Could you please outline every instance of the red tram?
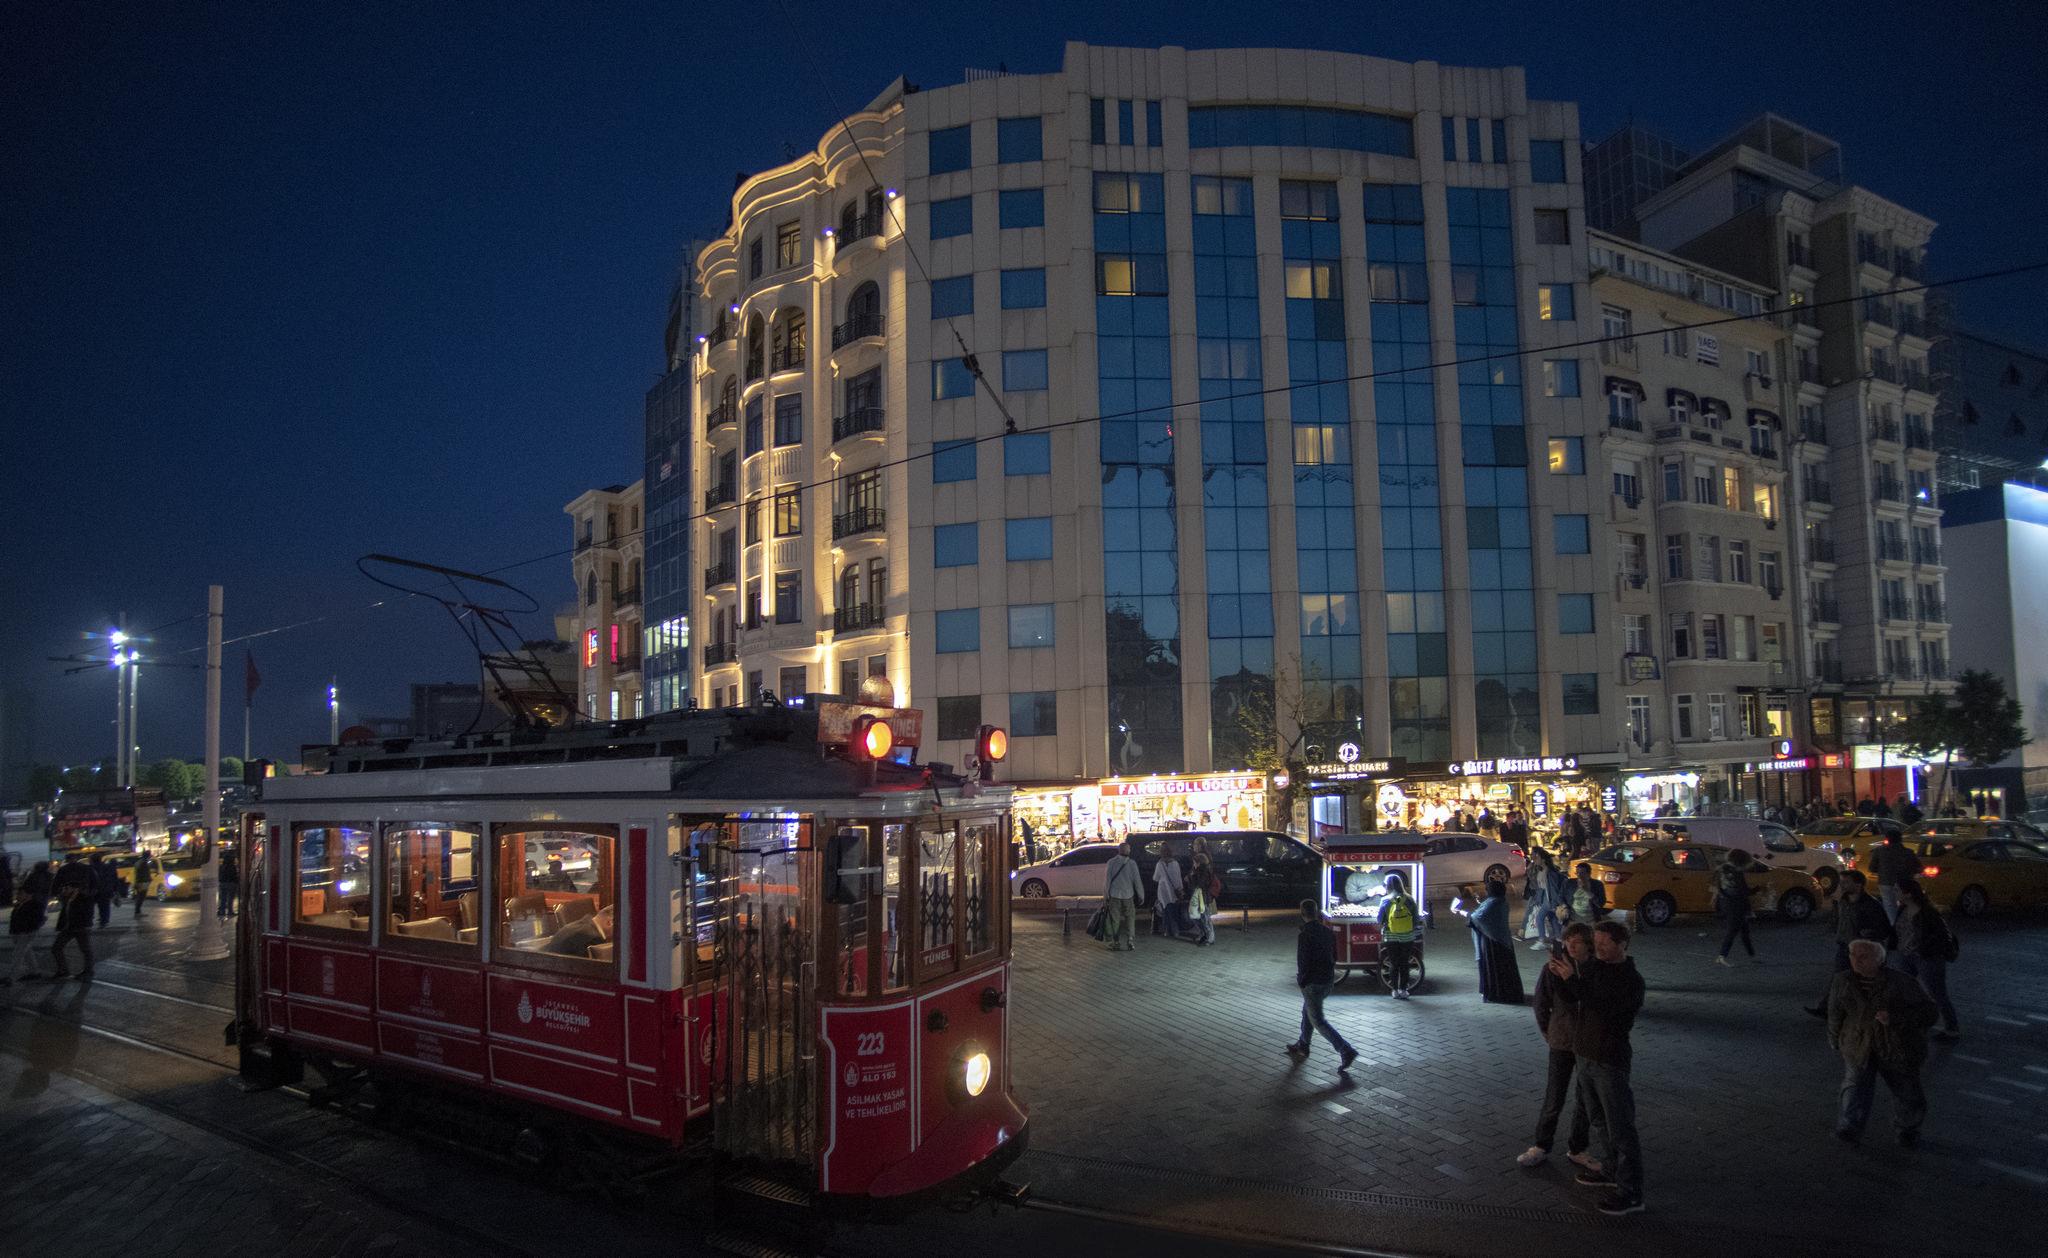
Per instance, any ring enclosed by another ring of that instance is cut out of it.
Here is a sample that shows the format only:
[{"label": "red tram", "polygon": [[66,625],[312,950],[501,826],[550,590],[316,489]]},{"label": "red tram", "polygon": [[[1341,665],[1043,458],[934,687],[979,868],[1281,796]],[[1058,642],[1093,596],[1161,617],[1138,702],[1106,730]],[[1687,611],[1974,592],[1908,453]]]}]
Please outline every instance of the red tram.
[{"label": "red tram", "polygon": [[[283,1083],[310,1066],[326,1079],[318,1094],[423,1094],[497,1118],[465,1129],[492,1132],[525,1157],[563,1148],[628,1150],[641,1164],[702,1147],[822,1198],[900,1204],[992,1179],[1024,1149],[1028,1117],[1011,1093],[1006,1009],[1009,986],[1008,790],[914,761],[922,714],[811,696],[801,706],[679,713],[603,727],[332,748],[325,773],[267,779],[248,819],[237,1026],[245,1075]],[[982,778],[1001,754],[1001,730],[988,731]]]}]

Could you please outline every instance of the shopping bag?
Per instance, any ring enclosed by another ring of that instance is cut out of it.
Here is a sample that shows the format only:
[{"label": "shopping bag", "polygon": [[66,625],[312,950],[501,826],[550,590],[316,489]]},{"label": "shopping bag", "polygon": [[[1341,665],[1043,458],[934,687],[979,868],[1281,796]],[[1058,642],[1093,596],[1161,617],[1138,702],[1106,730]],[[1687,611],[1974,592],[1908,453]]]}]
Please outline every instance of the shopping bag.
[{"label": "shopping bag", "polygon": [[1085,927],[1085,933],[1090,937],[1099,941],[1106,940],[1105,920],[1106,916],[1106,905],[1099,905],[1094,910],[1089,918]]}]

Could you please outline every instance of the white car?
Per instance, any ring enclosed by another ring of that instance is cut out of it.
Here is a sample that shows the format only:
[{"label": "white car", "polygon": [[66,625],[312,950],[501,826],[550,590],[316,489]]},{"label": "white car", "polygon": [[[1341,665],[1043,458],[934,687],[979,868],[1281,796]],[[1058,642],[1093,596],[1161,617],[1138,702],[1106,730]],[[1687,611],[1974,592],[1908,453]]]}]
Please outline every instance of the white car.
[{"label": "white car", "polygon": [[1104,889],[1107,863],[1116,852],[1116,844],[1090,843],[1079,845],[1048,861],[1021,867],[1012,873],[1014,894],[1027,898],[1041,898],[1051,896],[1100,896]]},{"label": "white car", "polygon": [[1499,877],[1512,892],[1519,893],[1527,867],[1526,857],[1512,845],[1473,834],[1442,833],[1426,836],[1424,863],[1429,900],[1446,901],[1455,894],[1460,884],[1469,884],[1478,892],[1483,892],[1483,885],[1489,877]]}]

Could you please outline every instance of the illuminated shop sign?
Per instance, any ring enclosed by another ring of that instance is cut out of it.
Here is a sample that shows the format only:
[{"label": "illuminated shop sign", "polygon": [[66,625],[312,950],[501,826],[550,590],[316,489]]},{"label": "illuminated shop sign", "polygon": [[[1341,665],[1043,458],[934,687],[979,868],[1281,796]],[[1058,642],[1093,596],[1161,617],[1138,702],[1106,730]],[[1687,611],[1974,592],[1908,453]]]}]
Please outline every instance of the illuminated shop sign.
[{"label": "illuminated shop sign", "polygon": [[1265,785],[1264,776],[1256,774],[1233,774],[1187,777],[1167,777],[1127,780],[1106,780],[1100,783],[1100,793],[1104,798],[1237,793],[1261,790]]},{"label": "illuminated shop sign", "polygon": [[1761,773],[1802,771],[1814,767],[1814,759],[1810,757],[1788,757],[1762,762],[1745,762],[1742,771],[1746,773]]},{"label": "illuminated shop sign", "polygon": [[1394,776],[1405,772],[1407,762],[1399,758],[1364,759],[1360,744],[1346,741],[1337,747],[1337,761],[1308,764],[1306,768],[1309,777],[1323,781],[1337,781],[1356,780]]},{"label": "illuminated shop sign", "polygon": [[1556,757],[1510,757],[1450,763],[1447,770],[1449,775],[1471,777],[1505,775],[1573,772],[1577,770],[1577,758],[1573,756]]},{"label": "illuminated shop sign", "polygon": [[594,668],[598,660],[598,655],[600,647],[600,638],[599,631],[595,628],[587,630],[584,655],[584,667],[589,668]]}]

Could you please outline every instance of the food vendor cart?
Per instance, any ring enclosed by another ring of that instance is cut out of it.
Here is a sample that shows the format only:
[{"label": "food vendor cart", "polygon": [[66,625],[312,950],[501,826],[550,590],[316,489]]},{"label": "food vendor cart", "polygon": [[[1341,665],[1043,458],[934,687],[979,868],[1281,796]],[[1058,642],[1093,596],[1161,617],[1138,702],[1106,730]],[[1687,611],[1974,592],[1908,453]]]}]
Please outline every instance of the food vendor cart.
[{"label": "food vendor cart", "polygon": [[[1385,893],[1385,875],[1398,873],[1417,908],[1417,925],[1426,923],[1425,850],[1426,836],[1413,832],[1331,835],[1318,843],[1323,864],[1321,920],[1333,932],[1339,981],[1355,970],[1375,975],[1391,989],[1395,986],[1391,959],[1383,954],[1378,916]],[[1414,981],[1408,987],[1418,987],[1424,979],[1423,940],[1419,935],[1413,949]]]}]

